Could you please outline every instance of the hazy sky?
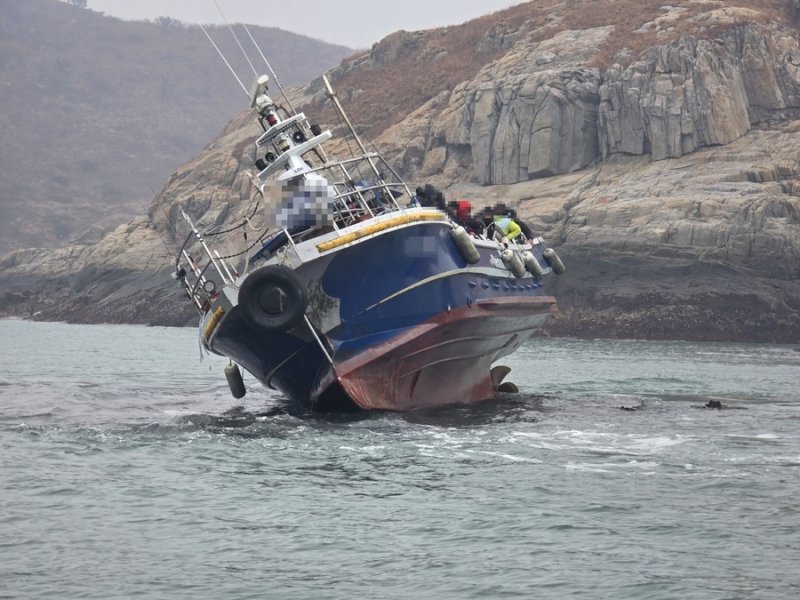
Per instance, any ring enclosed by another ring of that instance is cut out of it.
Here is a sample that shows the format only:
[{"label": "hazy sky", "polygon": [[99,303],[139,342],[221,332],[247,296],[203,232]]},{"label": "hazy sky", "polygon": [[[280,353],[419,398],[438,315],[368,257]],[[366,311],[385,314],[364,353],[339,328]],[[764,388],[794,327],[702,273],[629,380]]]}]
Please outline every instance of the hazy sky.
[{"label": "hazy sky", "polygon": [[[367,48],[390,33],[399,29],[416,30],[458,24],[476,17],[517,4],[524,0],[288,0],[281,2],[266,0],[216,0],[228,21],[276,27],[322,40],[355,48]],[[88,0],[88,8],[124,19],[150,19],[160,16],[168,16],[189,23],[224,23],[214,0]]]}]

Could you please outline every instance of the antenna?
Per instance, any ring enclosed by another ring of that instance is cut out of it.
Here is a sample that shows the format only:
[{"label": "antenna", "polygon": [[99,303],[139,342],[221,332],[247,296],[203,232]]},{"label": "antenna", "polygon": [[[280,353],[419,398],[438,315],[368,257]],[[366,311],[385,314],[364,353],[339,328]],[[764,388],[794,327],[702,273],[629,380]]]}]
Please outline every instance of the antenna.
[{"label": "antenna", "polygon": [[[173,252],[170,248],[154,223],[152,223],[153,229],[156,233],[164,246],[167,252],[168,256],[172,257]],[[156,202],[159,206],[161,206],[157,199],[157,196],[149,182],[147,182],[148,187],[156,200]],[[175,229],[174,225],[172,225],[171,221],[167,217],[167,222]],[[166,212],[164,212],[166,218]]]},{"label": "antenna", "polygon": [[229,69],[243,90],[245,94],[249,97],[248,91],[233,69],[211,37],[205,27],[201,24],[198,25],[202,30],[210,42],[217,52],[220,57]]},{"label": "antenna", "polygon": [[281,93],[291,113],[296,113],[276,73],[256,42],[247,26],[241,18],[236,9],[230,2],[229,5],[233,10],[235,17],[240,23],[249,37],[249,38],[259,54],[264,61]]},{"label": "antenna", "polygon": [[242,45],[219,5],[216,0],[213,1],[226,25],[233,36],[243,55],[245,59],[250,66],[252,70],[254,75],[259,76],[255,68],[249,58]]},{"label": "antenna", "polygon": [[172,228],[173,232],[177,235],[178,233],[177,229],[170,219],[168,215],[159,200],[158,196],[154,190],[150,182],[147,182],[148,187],[153,195],[153,197],[156,203],[161,210],[164,216],[166,221]]},{"label": "antenna", "polygon": [[333,103],[336,110],[347,126],[350,131],[352,136],[361,150],[362,154],[367,155],[368,151],[362,142],[359,136],[345,112],[338,99],[337,95],[333,89],[326,75],[322,74],[322,79],[325,85],[329,97]]}]

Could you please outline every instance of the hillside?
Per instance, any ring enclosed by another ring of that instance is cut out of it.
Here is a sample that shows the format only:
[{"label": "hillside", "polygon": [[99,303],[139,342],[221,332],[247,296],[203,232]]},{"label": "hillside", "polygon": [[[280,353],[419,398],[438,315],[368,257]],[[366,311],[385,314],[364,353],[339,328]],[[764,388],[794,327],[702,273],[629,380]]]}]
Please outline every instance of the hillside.
[{"label": "hillside", "polygon": [[[173,171],[195,154],[243,107],[245,95],[199,27],[164,18],[154,22],[126,22],[55,0],[0,1],[0,125],[4,142],[0,147],[0,253],[24,247],[54,247],[91,228],[106,230],[146,210],[147,202]],[[349,54],[350,50],[280,30],[253,26],[248,28],[280,76],[286,74],[285,85],[307,81]],[[248,87],[254,75],[227,27],[213,27],[208,30]],[[246,33],[239,26],[237,35],[252,48]]]},{"label": "hillside", "polygon": [[[796,23],[800,10],[798,0],[694,0],[666,3],[661,0],[539,0],[518,5],[460,25],[417,32],[400,31],[387,37],[367,52],[351,56],[329,74],[339,89],[349,91],[348,108],[356,117],[362,131],[369,137],[377,136],[444,91],[454,90],[461,84],[471,80],[487,65],[519,49],[520,44],[528,46],[553,40],[565,32],[597,30],[605,28],[609,31],[592,47],[583,65],[604,70],[616,63],[627,67],[644,49],[669,43],[689,34],[700,39],[712,39],[741,22],[762,23],[791,27]],[[320,87],[316,87],[312,113],[333,116],[322,95]],[[538,71],[542,64],[530,66]]]},{"label": "hillside", "polygon": [[[328,72],[356,127],[389,157],[412,185],[431,182],[445,189],[448,199],[467,197],[477,206],[503,201],[514,208],[564,257],[568,272],[554,283],[562,313],[549,332],[562,335],[800,342],[800,77],[797,2],[766,2],[677,0],[668,5],[647,0],[554,0],[520,5],[459,26],[423,32],[397,32]],[[180,244],[186,232],[177,217],[182,209],[206,227],[241,222],[250,209],[252,190],[245,171],[253,168],[252,142],[257,132],[250,115],[242,114],[228,124],[203,152],[175,172],[144,215],[127,223],[97,244],[76,244],[55,252],[19,251],[0,260],[9,280],[0,287],[0,314],[49,319],[176,324],[193,322],[194,316],[169,277],[169,257],[158,237]],[[294,89],[293,104],[338,130],[322,91],[321,79]]]}]

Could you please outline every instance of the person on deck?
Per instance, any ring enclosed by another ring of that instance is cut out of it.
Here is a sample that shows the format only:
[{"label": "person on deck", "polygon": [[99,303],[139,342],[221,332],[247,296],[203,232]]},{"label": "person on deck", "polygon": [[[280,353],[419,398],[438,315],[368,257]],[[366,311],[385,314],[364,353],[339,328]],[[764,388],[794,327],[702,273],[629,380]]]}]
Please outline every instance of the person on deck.
[{"label": "person on deck", "polygon": [[494,210],[491,206],[487,206],[478,214],[483,226],[482,231],[483,237],[487,239],[494,239],[495,228],[494,219]]},{"label": "person on deck", "polygon": [[[502,201],[494,207],[494,215],[508,218],[515,225],[511,225],[512,231],[506,232],[506,237],[517,243],[522,243],[535,237],[531,229],[528,225],[518,218],[516,211],[507,207]],[[522,235],[515,231],[517,226],[521,231]]]},{"label": "person on deck", "polygon": [[423,187],[417,187],[415,191],[415,199],[418,205],[426,207],[433,207],[443,211],[446,211],[444,196],[442,192],[430,184],[427,184]]},{"label": "person on deck", "polygon": [[472,208],[471,204],[468,200],[462,199],[457,201],[452,201],[448,203],[448,213],[453,221],[463,227],[472,237],[479,237],[483,230],[483,226],[481,222],[472,215]]},{"label": "person on deck", "polygon": [[501,213],[502,214],[495,214],[493,217],[495,228],[495,236],[502,235],[503,240],[506,240],[517,243],[523,241],[524,235],[519,224],[509,216]]},{"label": "person on deck", "polygon": [[519,225],[526,240],[532,240],[536,237],[530,227],[523,220],[519,219],[517,214],[515,210],[510,209],[507,214],[512,219]]}]

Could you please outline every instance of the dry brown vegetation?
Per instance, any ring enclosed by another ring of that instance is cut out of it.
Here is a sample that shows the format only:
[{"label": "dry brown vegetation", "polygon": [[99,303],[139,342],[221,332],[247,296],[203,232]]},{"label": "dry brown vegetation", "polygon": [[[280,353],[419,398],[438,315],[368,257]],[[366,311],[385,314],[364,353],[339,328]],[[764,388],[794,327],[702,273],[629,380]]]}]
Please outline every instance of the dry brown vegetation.
[{"label": "dry brown vegetation", "polygon": [[[346,109],[364,134],[375,136],[444,90],[451,90],[458,84],[474,77],[480,69],[500,56],[506,50],[488,43],[508,35],[525,36],[533,42],[544,40],[563,30],[577,30],[608,26],[614,29],[588,66],[604,69],[611,64],[620,50],[627,49],[627,55],[633,59],[643,50],[654,45],[665,44],[686,35],[707,38],[717,37],[723,30],[739,24],[703,26],[690,18],[717,8],[748,8],[759,12],[758,21],[791,25],[797,8],[788,0],[602,0],[538,0],[509,8],[457,26],[424,31],[418,43],[410,45],[406,53],[388,65],[349,68],[358,57],[343,62],[344,74],[333,82],[338,91],[363,90],[355,101],[347,103]],[[665,5],[685,9],[681,18],[660,28],[643,26],[665,14]],[[336,117],[317,106],[305,108],[307,112],[332,122]]]},{"label": "dry brown vegetation", "polygon": [[651,27],[641,31],[645,24],[651,23],[664,13],[665,2],[661,0],[617,0],[605,3],[605,7],[598,19],[592,19],[580,13],[571,13],[568,18],[569,28],[576,29],[591,27],[592,22],[602,25],[614,25],[614,31],[598,50],[592,65],[604,69],[614,62],[615,55],[622,49],[627,49],[632,58],[647,48],[668,43],[689,34],[702,39],[717,38],[724,30],[737,26],[739,22],[722,25],[704,26],[692,21],[693,17],[720,8],[745,8],[757,10],[760,14],[757,20],[763,23],[776,22],[788,25],[791,20],[791,10],[786,0],[686,0],[668,3],[685,9],[682,18],[670,23],[668,27],[658,29]]},{"label": "dry brown vegetation", "polygon": [[[204,147],[230,119],[248,105],[243,93],[198,27],[191,27],[166,18],[151,22],[127,22],[54,0],[0,0],[0,130],[4,134],[0,154],[0,253],[21,247],[58,245],[92,225],[113,226],[143,212],[151,196],[150,185],[158,189],[172,172]],[[250,30],[286,83],[299,83],[312,79],[351,50],[274,29],[254,27]],[[252,75],[228,29],[220,26],[209,31],[249,87]]]},{"label": "dry brown vegetation", "polygon": [[[333,84],[340,90],[364,90],[357,100],[348,103],[347,110],[357,117],[358,125],[367,136],[375,135],[400,120],[415,108],[423,104],[444,90],[452,90],[458,83],[472,79],[482,67],[500,56],[504,50],[482,42],[489,32],[494,39],[515,33],[524,21],[531,28],[544,27],[550,18],[546,9],[529,3],[494,13],[460,25],[426,31],[416,48],[387,65],[349,70]],[[313,114],[321,114],[331,121],[335,118],[332,113],[318,106],[308,109]],[[555,4],[550,0],[542,4]]]}]

